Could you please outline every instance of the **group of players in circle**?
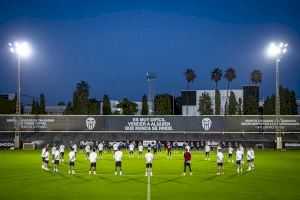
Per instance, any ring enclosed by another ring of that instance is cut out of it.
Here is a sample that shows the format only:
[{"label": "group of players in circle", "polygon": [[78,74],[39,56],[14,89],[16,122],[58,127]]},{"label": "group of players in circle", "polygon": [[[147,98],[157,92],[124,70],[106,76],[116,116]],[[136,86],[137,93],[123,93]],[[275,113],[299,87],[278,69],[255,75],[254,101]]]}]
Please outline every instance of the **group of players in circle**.
[{"label": "group of players in circle", "polygon": [[[217,175],[224,175],[224,156],[225,148],[228,152],[228,163],[234,162],[233,158],[233,154],[235,150],[236,173],[243,173],[244,155],[244,149],[242,145],[237,145],[233,148],[230,142],[227,148],[226,149],[224,144],[217,144],[217,153],[216,158],[218,169]],[[118,176],[118,170],[121,177],[122,175],[122,162],[123,154],[122,149],[129,149],[129,158],[134,158],[135,142],[131,142],[127,147],[122,143],[114,142],[112,146],[114,152],[112,157],[115,161],[115,170],[114,174]],[[84,150],[86,154],[86,158],[90,163],[89,175],[93,174],[96,175],[96,167],[97,159],[102,159],[104,151],[104,142],[100,142],[96,148],[92,148],[89,143],[86,144]],[[157,152],[161,152],[161,142],[153,145],[149,144],[147,148],[147,152],[144,157],[146,164],[146,171],[145,176],[152,176],[152,163],[155,156],[157,157]],[[51,150],[53,170],[57,174],[60,162],[64,162],[65,145],[61,144],[58,149],[54,143]],[[186,168],[188,167],[190,176],[192,175],[191,162],[192,156],[191,152],[193,147],[185,142],[183,146],[184,151],[183,155],[184,163],[183,177],[186,175]],[[69,174],[75,174],[75,166],[77,150],[77,145],[71,142],[70,147],[70,151],[68,155],[69,159]],[[49,171],[50,151],[50,147],[48,143],[42,150],[42,169]],[[254,160],[255,156],[254,151],[251,147],[247,147],[247,158],[248,166],[247,171],[254,170]],[[172,149],[174,149],[174,153],[178,152],[179,147],[177,143],[174,143],[174,148],[169,141],[165,144],[166,150],[166,159],[172,159]],[[205,156],[205,160],[210,160],[210,153],[213,147],[206,143],[204,147]],[[144,146],[140,141],[138,147],[138,158],[142,157]],[[110,153],[112,149],[108,148],[108,153]],[[197,147],[197,152],[202,149]],[[83,146],[79,147],[83,152]],[[153,150],[153,153],[150,151]]]}]

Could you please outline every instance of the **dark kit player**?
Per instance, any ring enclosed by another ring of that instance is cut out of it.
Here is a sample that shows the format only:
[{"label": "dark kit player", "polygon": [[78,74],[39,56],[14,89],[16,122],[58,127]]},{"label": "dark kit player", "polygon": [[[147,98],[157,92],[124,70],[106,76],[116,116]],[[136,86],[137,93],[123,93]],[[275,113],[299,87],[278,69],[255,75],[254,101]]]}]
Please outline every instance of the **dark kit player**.
[{"label": "dark kit player", "polygon": [[183,176],[187,175],[186,174],[186,169],[187,165],[189,167],[190,175],[192,175],[191,164],[191,153],[187,150],[189,149],[185,149],[184,158],[184,171]]},{"label": "dark kit player", "polygon": [[170,143],[171,142],[167,142],[166,149],[167,147],[167,154],[166,159],[172,159],[172,157],[171,153],[172,147]]}]

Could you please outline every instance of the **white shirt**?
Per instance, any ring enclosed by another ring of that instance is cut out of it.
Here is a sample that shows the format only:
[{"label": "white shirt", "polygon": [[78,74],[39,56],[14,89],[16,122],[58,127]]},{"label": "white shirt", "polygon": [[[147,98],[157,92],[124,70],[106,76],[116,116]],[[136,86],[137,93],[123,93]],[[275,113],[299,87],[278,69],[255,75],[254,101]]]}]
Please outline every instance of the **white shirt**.
[{"label": "white shirt", "polygon": [[250,150],[251,152],[253,160],[255,158],[255,154],[253,149]]},{"label": "white shirt", "polygon": [[62,153],[63,151],[64,153],[65,146],[66,145],[60,145],[59,151]]},{"label": "white shirt", "polygon": [[122,152],[118,150],[118,151],[115,152],[114,157],[116,162],[122,161],[123,152],[122,154]]},{"label": "white shirt", "polygon": [[134,151],[134,145],[132,144],[129,145],[129,150],[132,151]]},{"label": "white shirt", "polygon": [[90,151],[90,146],[88,145],[85,147],[85,150],[88,154]]},{"label": "white shirt", "polygon": [[187,149],[189,152],[190,150],[190,146],[188,145],[184,148]]},{"label": "white shirt", "polygon": [[56,147],[52,147],[51,151],[52,153],[52,155],[54,155],[56,150]]},{"label": "white shirt", "polygon": [[145,159],[147,164],[148,164],[152,163],[153,159],[153,154],[149,152],[147,154],[146,152]]},{"label": "white shirt", "polygon": [[54,159],[56,160],[60,160],[60,154],[59,150],[56,150],[54,154]]},{"label": "white shirt", "polygon": [[242,147],[240,147],[240,150],[243,155],[244,153],[244,148]]},{"label": "white shirt", "polygon": [[236,161],[240,161],[242,158],[242,154],[240,150],[237,150],[236,153]]},{"label": "white shirt", "polygon": [[74,152],[77,152],[77,145],[75,144],[73,144],[72,147],[74,150]]},{"label": "white shirt", "polygon": [[210,152],[210,146],[206,145],[205,147],[205,151],[208,152]]},{"label": "white shirt", "polygon": [[45,157],[46,149],[46,148],[45,146],[42,150],[42,152],[41,156],[44,157]]},{"label": "white shirt", "polygon": [[96,163],[97,155],[95,152],[91,152],[93,153],[90,153],[89,157],[90,163]]},{"label": "white shirt", "polygon": [[143,146],[140,146],[138,147],[140,152],[143,151]]},{"label": "white shirt", "polygon": [[228,153],[231,154],[233,153],[233,148],[231,147],[228,148]]},{"label": "white shirt", "polygon": [[45,152],[44,157],[46,161],[49,161],[49,152]]},{"label": "white shirt", "polygon": [[70,162],[75,162],[76,158],[75,156],[75,152],[74,151],[70,151],[69,154],[69,158]]},{"label": "white shirt", "polygon": [[116,142],[113,146],[113,150],[116,151],[118,150],[118,146],[119,146]]},{"label": "white shirt", "polygon": [[217,161],[218,163],[222,163],[223,161],[224,156],[222,152],[219,151],[217,154]]},{"label": "white shirt", "polygon": [[103,149],[103,144],[101,143],[98,145],[98,148],[101,152]]}]

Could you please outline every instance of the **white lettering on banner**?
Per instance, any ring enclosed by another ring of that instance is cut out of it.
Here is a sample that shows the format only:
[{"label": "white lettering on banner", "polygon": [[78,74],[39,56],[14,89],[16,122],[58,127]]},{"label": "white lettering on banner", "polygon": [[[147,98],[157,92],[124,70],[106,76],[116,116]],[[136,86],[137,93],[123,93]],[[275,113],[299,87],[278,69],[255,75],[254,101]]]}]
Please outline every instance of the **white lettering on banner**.
[{"label": "white lettering on banner", "polygon": [[46,129],[48,127],[48,123],[54,123],[55,121],[55,119],[41,119],[31,118],[23,119],[25,118],[20,118],[20,120],[19,120],[15,117],[7,119],[8,124],[9,123],[14,123],[15,126],[18,126],[19,124],[19,128],[24,129]]},{"label": "white lettering on banner", "polygon": [[0,147],[14,147],[14,143],[6,142],[8,143],[0,143]]},{"label": "white lettering on banner", "polygon": [[131,122],[127,122],[127,126],[125,126],[125,131],[173,131],[173,128],[170,122],[167,122],[164,118],[158,117],[153,118],[149,118],[135,117],[137,118],[133,118]]},{"label": "white lettering on banner", "polygon": [[280,118],[278,121],[278,123],[276,119],[245,119],[245,120],[241,122],[241,126],[255,126],[255,128],[260,129],[260,128],[267,129],[275,129],[278,124],[279,126],[280,127],[278,128],[283,129],[289,126],[300,126],[300,122],[294,119],[284,119]]},{"label": "white lettering on banner", "polygon": [[285,143],[285,146],[288,147],[300,147],[300,143]]}]

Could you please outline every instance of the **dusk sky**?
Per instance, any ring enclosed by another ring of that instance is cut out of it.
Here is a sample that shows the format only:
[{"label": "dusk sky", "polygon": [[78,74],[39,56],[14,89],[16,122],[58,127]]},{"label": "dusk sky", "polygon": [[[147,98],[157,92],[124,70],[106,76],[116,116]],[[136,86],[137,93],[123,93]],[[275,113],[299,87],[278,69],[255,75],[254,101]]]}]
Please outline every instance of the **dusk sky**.
[{"label": "dusk sky", "polygon": [[[33,52],[31,57],[22,61],[22,93],[33,96],[37,96],[41,93],[45,93],[47,105],[55,105],[62,100],[66,102],[70,101],[77,82],[85,79],[91,87],[91,97],[101,100],[104,94],[108,94],[111,99],[120,99],[125,97],[135,101],[140,101],[143,94],[147,94],[147,83],[144,75],[149,71],[156,73],[155,90],[156,94],[168,92],[180,96],[180,91],[186,89],[186,83],[183,73],[188,67],[196,70],[197,78],[193,84],[191,89],[214,89],[215,84],[210,79],[210,73],[215,66],[224,70],[230,66],[236,69],[237,77],[230,86],[234,89],[241,89],[243,85],[250,84],[250,73],[255,69],[260,69],[263,74],[263,81],[261,89],[261,97],[265,97],[275,92],[275,60],[266,55],[265,50],[269,43],[273,41],[284,41],[289,43],[288,52],[281,60],[280,82],[286,87],[295,90],[298,98],[300,98],[300,80],[299,75],[300,53],[300,1],[281,1],[276,0],[268,1],[259,0],[245,1],[162,1],[128,1],[124,0],[116,1],[112,0],[102,1],[19,1],[9,0],[0,2],[0,92],[15,92],[17,79],[17,58],[9,52],[8,42],[19,40],[26,40],[32,45]],[[219,87],[226,89],[226,80],[222,80]],[[24,98],[25,103],[30,103],[32,99]]]}]

